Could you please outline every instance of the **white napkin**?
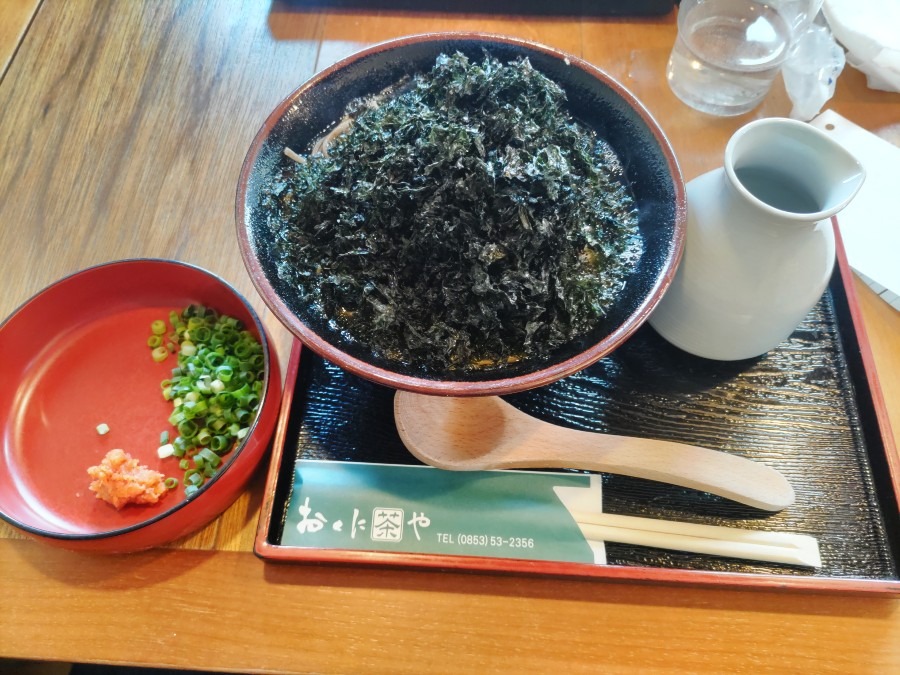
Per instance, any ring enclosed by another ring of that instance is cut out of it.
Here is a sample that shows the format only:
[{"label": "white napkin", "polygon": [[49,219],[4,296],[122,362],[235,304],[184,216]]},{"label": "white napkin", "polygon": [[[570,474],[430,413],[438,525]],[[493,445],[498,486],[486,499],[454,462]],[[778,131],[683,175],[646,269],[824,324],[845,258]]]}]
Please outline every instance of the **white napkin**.
[{"label": "white napkin", "polygon": [[856,157],[866,170],[865,182],[853,200],[837,217],[849,264],[854,270],[871,288],[896,309],[900,309],[900,266],[897,261],[900,250],[900,203],[897,179],[900,174],[900,148],[851,122],[831,110],[827,110],[809,123],[825,131]]}]

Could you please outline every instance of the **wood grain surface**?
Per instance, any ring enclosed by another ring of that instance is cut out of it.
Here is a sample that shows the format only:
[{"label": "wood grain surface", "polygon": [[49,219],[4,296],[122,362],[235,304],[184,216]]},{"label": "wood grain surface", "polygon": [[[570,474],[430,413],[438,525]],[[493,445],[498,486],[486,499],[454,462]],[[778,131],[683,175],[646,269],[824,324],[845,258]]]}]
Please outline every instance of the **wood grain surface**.
[{"label": "wood grain surface", "polygon": [[[478,30],[531,38],[585,58],[621,81],[642,100],[669,136],[687,180],[720,164],[726,140],[749,119],[788,114],[791,108],[780,82],[760,109],[736,119],[715,119],[694,112],[678,102],[665,85],[664,66],[675,34],[674,15],[646,18],[461,15],[446,11],[416,11],[348,10],[306,9],[303,2],[140,0],[15,0],[0,3],[0,64],[7,64],[0,85],[0,183],[1,317],[54,280],[84,267],[115,259],[146,256],[174,258],[205,267],[234,284],[257,307],[286,364],[291,338],[259,300],[240,258],[234,235],[233,204],[240,165],[251,140],[271,108],[310,75],[362,46],[401,35],[439,30]],[[263,483],[262,467],[247,492],[215,523],[166,549],[119,557],[92,557],[58,550],[22,538],[5,524],[0,530],[0,657],[191,667],[242,672],[545,672],[561,668],[574,672],[639,670],[681,672],[895,672],[900,669],[900,600],[793,595],[451,573],[264,564],[251,553]],[[900,315],[859,284],[859,295],[890,418],[900,430]],[[900,95],[869,90],[862,75],[848,67],[829,106],[854,122],[889,138],[900,130]]]},{"label": "wood grain surface", "polygon": [[5,0],[0,6],[0,79],[5,72],[25,34],[41,0]]}]

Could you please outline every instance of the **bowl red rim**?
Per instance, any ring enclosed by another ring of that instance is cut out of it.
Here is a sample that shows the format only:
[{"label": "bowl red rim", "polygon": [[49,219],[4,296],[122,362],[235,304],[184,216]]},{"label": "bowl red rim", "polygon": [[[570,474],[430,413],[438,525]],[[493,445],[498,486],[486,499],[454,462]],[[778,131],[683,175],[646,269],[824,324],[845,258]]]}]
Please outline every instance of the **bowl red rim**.
[{"label": "bowl red rim", "polygon": [[[222,277],[199,266],[181,261],[149,257],[137,257],[100,263],[65,275],[35,293],[23,302],[0,323],[0,331],[30,304],[43,294],[77,277],[94,272],[98,269],[137,263],[149,263],[167,266],[175,265],[191,269],[210,278],[228,290],[245,306],[256,327],[265,355],[265,373],[266,385],[260,399],[259,412],[263,408],[269,395],[273,374],[270,351],[271,343],[262,323],[253,307],[241,293]],[[35,536],[62,542],[104,540],[132,533],[148,527],[161,521],[194,503],[216,485],[243,453],[260,422],[261,416],[258,412],[247,435],[231,453],[231,457],[224,470],[209,478],[197,492],[149,519],[120,528],[90,533],[64,533],[47,530],[21,522],[0,510],[0,519],[21,530]]]},{"label": "bowl red rim", "polygon": [[[287,96],[268,116],[251,143],[241,169],[235,203],[235,221],[240,252],[253,283],[263,300],[285,327],[314,352],[351,373],[382,385],[423,394],[461,396],[504,395],[543,386],[583,369],[607,355],[634,333],[647,319],[672,281],[683,253],[686,230],[686,202],[684,180],[672,147],[660,126],[642,103],[618,81],[601,69],[578,57],[534,41],[491,33],[462,31],[458,32],[433,32],[406,36],[383,41],[353,53],[314,75]],[[408,44],[444,40],[471,40],[509,44],[543,53],[578,68],[607,85],[635,111],[656,140],[669,168],[675,194],[675,223],[672,245],[665,262],[665,269],[641,304],[623,323],[597,343],[565,360],[525,374],[476,381],[440,380],[402,374],[367,362],[351,355],[327,341],[298,318],[273,289],[255,255],[245,224],[245,205],[249,180],[256,158],[273,128],[301,95],[346,66],[364,57]]]}]

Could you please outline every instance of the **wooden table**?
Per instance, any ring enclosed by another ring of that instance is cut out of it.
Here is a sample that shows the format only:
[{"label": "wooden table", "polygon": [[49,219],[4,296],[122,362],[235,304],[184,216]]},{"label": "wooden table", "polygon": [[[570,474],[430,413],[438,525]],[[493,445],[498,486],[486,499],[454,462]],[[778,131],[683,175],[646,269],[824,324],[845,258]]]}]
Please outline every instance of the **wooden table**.
[{"label": "wooden table", "polygon": [[[0,170],[0,316],[63,275],[93,264],[126,257],[167,257],[194,263],[218,273],[255,301],[286,362],[291,338],[260,302],[241,263],[234,234],[233,201],[240,164],[257,128],[277,102],[313,73],[361,46],[404,34],[459,29],[496,32],[537,40],[585,58],[617,78],[646,103],[673,143],[687,180],[719,164],[727,137],[749,119],[788,114],[791,106],[779,84],[761,108],[739,119],[716,119],[693,112],[674,98],[664,83],[664,65],[675,34],[674,15],[641,19],[472,15],[426,11],[326,10],[304,3],[75,0],[5,0],[0,6],[0,132],[3,160]],[[218,521],[171,547],[129,556],[95,557],[70,553],[24,539],[7,526],[0,527],[0,657],[160,665],[254,672],[596,671],[600,670],[900,672],[900,600],[628,585],[587,581],[343,567],[266,565],[251,553],[263,483],[261,471],[249,489]],[[900,315],[859,284],[861,306],[894,429],[900,428]],[[900,95],[869,90],[861,74],[847,68],[829,107],[874,132],[896,136],[900,130]]]}]

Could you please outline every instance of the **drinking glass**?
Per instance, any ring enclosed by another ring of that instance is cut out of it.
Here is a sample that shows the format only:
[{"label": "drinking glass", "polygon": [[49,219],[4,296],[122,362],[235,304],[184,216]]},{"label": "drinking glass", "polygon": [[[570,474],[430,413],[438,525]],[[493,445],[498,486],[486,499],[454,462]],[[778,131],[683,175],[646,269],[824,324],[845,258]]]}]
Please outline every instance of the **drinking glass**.
[{"label": "drinking glass", "polygon": [[763,100],[788,53],[794,27],[798,18],[796,7],[807,3],[796,1],[782,4],[795,6],[790,15],[779,10],[777,3],[754,2],[750,0],[681,0],[677,21],[678,33],[667,67],[667,80],[674,94],[689,106],[706,113],[719,116],[736,116],[750,111]]}]

